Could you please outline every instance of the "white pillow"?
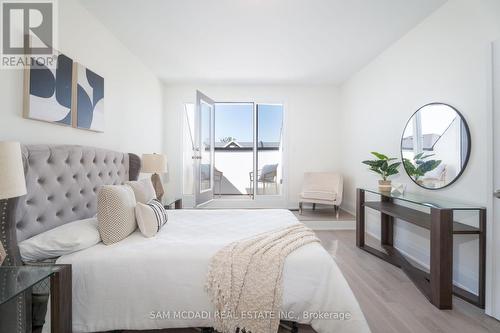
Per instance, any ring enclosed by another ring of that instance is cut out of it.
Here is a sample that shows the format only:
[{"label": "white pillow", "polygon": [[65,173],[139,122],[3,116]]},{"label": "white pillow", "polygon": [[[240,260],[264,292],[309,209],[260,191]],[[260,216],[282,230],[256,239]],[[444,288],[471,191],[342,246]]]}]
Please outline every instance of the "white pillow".
[{"label": "white pillow", "polygon": [[57,257],[88,248],[100,242],[101,240],[97,226],[97,218],[92,218],[71,222],[34,236],[19,243],[19,247],[22,259],[25,261],[39,261]]},{"label": "white pillow", "polygon": [[139,228],[142,234],[146,237],[152,237],[160,230],[162,226],[166,224],[168,218],[167,213],[162,204],[158,200],[154,199],[147,204],[137,203],[135,210],[136,217]]},{"label": "white pillow", "polygon": [[136,201],[134,193],[131,187],[126,185],[105,185],[100,187],[97,197],[97,207],[98,229],[102,240],[104,244],[109,245],[120,241],[124,239],[138,228],[135,217],[135,211]]},{"label": "white pillow", "polygon": [[137,202],[140,203],[146,204],[151,200],[156,198],[156,194],[152,182],[150,178],[146,178],[138,181],[132,181],[126,182],[126,185],[129,185],[132,189],[134,193]]}]

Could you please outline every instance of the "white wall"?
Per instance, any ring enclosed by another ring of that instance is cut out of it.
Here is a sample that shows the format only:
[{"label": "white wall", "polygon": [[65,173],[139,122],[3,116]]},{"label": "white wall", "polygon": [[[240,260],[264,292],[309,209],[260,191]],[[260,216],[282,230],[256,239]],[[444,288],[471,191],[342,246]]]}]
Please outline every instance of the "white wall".
[{"label": "white wall", "polygon": [[[220,150],[215,152],[215,168],[223,173],[223,178],[221,184],[221,194],[229,194],[234,195],[247,194],[252,192],[250,181],[250,174],[253,170],[254,155],[252,150],[242,151]],[[259,164],[258,169],[262,169],[263,165],[278,164],[277,177],[276,184],[271,184],[266,187],[267,194],[275,194],[281,179],[281,169],[282,165],[281,160],[281,152],[278,150],[266,150],[258,152],[258,160]],[[259,193],[262,193],[263,184],[259,182]],[[219,193],[218,186],[215,193]]]},{"label": "white wall", "polygon": [[[342,169],[346,178],[344,206],[353,211],[356,187],[376,186],[376,178],[359,162],[369,157],[369,151],[380,151],[396,157],[400,155],[400,139],[406,122],[413,112],[426,103],[439,101],[451,104],[463,113],[471,129],[472,141],[472,152],[469,164],[461,179],[449,188],[433,192],[417,188],[403,171],[396,181],[408,184],[408,191],[424,193],[429,196],[443,197],[490,206],[491,160],[490,146],[491,116],[491,50],[490,43],[500,35],[500,1],[490,0],[479,1],[461,0],[450,0],[405,36],[341,86],[340,90],[342,117],[341,137],[344,143],[342,153]],[[455,261],[454,280],[474,292],[477,288],[477,242],[473,236],[455,237],[454,257]],[[428,233],[410,225],[398,222],[396,226],[396,246],[422,263],[429,263]],[[369,231],[379,235],[378,216],[369,213]],[[488,306],[491,300],[488,294]],[[493,312],[490,305],[488,311]]]},{"label": "white wall", "polygon": [[0,122],[0,140],[13,140],[25,143],[74,144],[102,147],[119,151],[139,153],[148,152],[159,152],[162,148],[162,91],[160,81],[83,7],[75,0],[58,1],[59,17],[59,50],[105,78],[105,132],[101,134],[22,118],[23,84],[23,75],[21,70],[0,70],[0,99],[1,103]]},{"label": "white wall", "polygon": [[285,201],[282,206],[297,208],[298,204],[298,194],[301,190],[303,173],[307,171],[327,171],[339,169],[339,145],[338,134],[339,130],[338,121],[339,114],[337,89],[332,86],[285,86],[221,85],[188,84],[184,85],[166,85],[164,91],[165,121],[165,149],[169,162],[169,173],[167,179],[166,189],[172,195],[182,195],[182,148],[179,144],[182,137],[184,103],[194,103],[197,89],[219,102],[236,101],[241,102],[252,101],[284,104],[284,122],[285,126],[284,139],[284,177],[288,179],[288,183],[285,187]]}]

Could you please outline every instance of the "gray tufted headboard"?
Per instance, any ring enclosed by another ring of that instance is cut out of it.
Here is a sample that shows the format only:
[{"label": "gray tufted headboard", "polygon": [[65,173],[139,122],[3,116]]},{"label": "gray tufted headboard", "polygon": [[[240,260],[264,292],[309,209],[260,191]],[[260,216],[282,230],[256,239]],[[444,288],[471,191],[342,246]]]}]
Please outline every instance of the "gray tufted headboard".
[{"label": "gray tufted headboard", "polygon": [[7,264],[21,264],[17,243],[38,234],[69,222],[94,216],[97,210],[97,202],[96,197],[99,185],[122,184],[129,180],[137,180],[140,171],[141,161],[137,155],[117,152],[97,148],[67,145],[28,145],[22,147],[22,152],[27,188],[27,195],[19,198],[0,201],[0,225],[1,239],[8,253]]}]

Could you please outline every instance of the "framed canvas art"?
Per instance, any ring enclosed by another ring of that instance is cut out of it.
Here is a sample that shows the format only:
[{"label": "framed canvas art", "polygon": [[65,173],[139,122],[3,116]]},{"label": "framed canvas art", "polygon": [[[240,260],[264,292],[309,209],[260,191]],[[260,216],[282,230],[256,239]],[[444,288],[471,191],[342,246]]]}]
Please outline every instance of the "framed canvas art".
[{"label": "framed canvas art", "polygon": [[78,63],[76,65],[76,90],[75,99],[73,105],[75,118],[73,122],[74,127],[100,132],[104,132],[104,78],[82,65]]},{"label": "framed canvas art", "polygon": [[35,63],[35,65],[26,67],[24,73],[25,82],[24,89],[24,99],[23,116],[26,118],[49,122],[61,125],[72,126],[72,91],[74,75],[73,70],[74,63],[72,59],[61,53],[55,53],[52,64],[45,64]]}]

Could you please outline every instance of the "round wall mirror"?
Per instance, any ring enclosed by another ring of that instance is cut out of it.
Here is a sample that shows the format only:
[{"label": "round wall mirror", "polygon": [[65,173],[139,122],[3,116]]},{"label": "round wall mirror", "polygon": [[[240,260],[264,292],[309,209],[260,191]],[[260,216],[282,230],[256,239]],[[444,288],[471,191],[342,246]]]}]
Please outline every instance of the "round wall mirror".
[{"label": "round wall mirror", "polygon": [[438,189],[448,186],[457,180],[463,172],[467,164],[470,155],[471,141],[469,128],[464,118],[456,109],[449,105],[441,103],[432,103],[423,106],[414,113],[407,123],[401,141],[401,153],[404,167],[407,173],[414,182],[420,186],[429,189]]}]

